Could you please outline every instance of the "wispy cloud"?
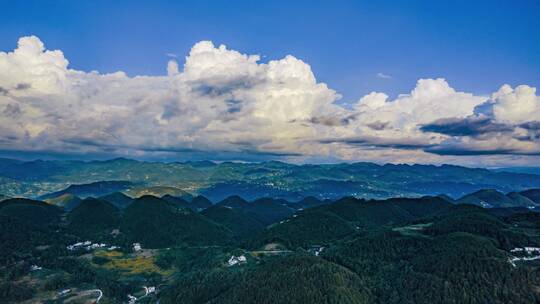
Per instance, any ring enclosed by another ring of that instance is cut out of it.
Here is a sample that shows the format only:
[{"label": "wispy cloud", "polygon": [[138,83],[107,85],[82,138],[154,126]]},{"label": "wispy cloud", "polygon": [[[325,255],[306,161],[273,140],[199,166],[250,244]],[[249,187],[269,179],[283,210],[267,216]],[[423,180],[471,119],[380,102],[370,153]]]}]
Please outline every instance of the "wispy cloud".
[{"label": "wispy cloud", "polygon": [[385,79],[391,79],[392,77],[393,76],[380,72],[376,74],[377,79],[378,78]]}]

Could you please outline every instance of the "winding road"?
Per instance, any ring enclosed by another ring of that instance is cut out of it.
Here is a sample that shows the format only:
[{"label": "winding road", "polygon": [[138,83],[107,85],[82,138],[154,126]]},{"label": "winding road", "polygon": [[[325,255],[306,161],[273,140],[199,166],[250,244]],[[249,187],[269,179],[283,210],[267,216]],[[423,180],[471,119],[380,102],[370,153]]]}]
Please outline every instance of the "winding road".
[{"label": "winding road", "polygon": [[95,303],[98,304],[101,299],[103,295],[103,292],[99,289],[95,289],[93,290],[89,290],[86,292],[91,293],[97,292],[99,294],[97,298]]}]

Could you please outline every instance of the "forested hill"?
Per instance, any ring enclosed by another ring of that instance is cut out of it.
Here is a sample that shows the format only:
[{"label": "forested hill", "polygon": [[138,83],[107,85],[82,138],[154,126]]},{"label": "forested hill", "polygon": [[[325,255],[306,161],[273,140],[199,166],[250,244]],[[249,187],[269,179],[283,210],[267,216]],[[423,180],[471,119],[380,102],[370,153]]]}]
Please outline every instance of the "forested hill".
[{"label": "forested hill", "polygon": [[[346,197],[333,201],[308,198],[297,202],[268,198],[250,201],[234,196],[212,205],[202,197],[189,200],[167,194],[162,198],[146,195],[136,198],[115,194],[97,198],[78,199],[76,204],[60,206],[35,200],[10,199],[0,202],[0,294],[5,303],[35,302],[71,303],[75,301],[96,301],[101,291],[100,303],[127,303],[133,296],[141,303],[313,303],[532,303],[540,301],[540,214],[524,207],[488,208],[453,200],[445,196],[372,200]],[[506,203],[508,198],[487,190],[464,199],[468,201],[498,199]],[[535,191],[520,192],[518,198],[537,199]]]}]

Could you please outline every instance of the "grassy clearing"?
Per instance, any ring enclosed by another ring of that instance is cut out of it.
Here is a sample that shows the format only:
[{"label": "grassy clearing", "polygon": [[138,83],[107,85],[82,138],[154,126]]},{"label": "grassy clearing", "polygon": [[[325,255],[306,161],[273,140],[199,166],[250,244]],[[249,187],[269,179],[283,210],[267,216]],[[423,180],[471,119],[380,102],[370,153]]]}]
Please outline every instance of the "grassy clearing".
[{"label": "grassy clearing", "polygon": [[121,252],[117,251],[111,251],[99,250],[94,253],[94,256],[109,258],[119,258],[124,256],[125,255]]},{"label": "grassy clearing", "polygon": [[167,271],[163,270],[156,265],[154,257],[142,257],[139,256],[131,258],[115,258],[104,264],[103,267],[109,270],[119,271],[126,275],[137,275],[147,273],[158,273],[166,276],[171,274],[171,271]]},{"label": "grassy clearing", "polygon": [[418,224],[401,227],[393,228],[392,230],[400,233],[406,236],[425,236],[422,232],[424,229],[432,225],[432,223],[428,223],[424,224]]}]

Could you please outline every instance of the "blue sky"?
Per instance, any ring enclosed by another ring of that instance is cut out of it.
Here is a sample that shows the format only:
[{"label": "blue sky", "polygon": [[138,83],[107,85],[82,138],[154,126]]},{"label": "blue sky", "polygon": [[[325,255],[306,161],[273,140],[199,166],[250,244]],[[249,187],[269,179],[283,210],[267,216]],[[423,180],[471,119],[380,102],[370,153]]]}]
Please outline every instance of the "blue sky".
[{"label": "blue sky", "polygon": [[[193,44],[201,40],[212,40],[244,53],[264,55],[266,59],[280,58],[287,54],[292,54],[310,64],[318,80],[326,83],[344,96],[343,101],[352,101],[372,91],[383,91],[391,96],[408,92],[419,78],[444,77],[457,89],[486,95],[505,83],[513,85],[525,83],[535,86],[540,85],[540,1],[264,1],[186,1],[4,1],[0,15],[0,50],[12,50],[20,36],[36,35],[44,41],[49,49],[61,49],[70,61],[70,67],[86,71],[114,72],[121,69],[130,75],[157,75],[165,73],[166,53],[176,53],[182,60]],[[378,73],[390,75],[391,79],[377,78]]]},{"label": "blue sky", "polygon": [[94,158],[123,157],[176,160],[196,159],[281,160],[296,162],[372,161],[382,163],[447,163],[477,166],[531,166],[540,162],[540,79],[540,1],[265,1],[50,1],[3,1],[0,13],[0,155],[30,158]]}]

